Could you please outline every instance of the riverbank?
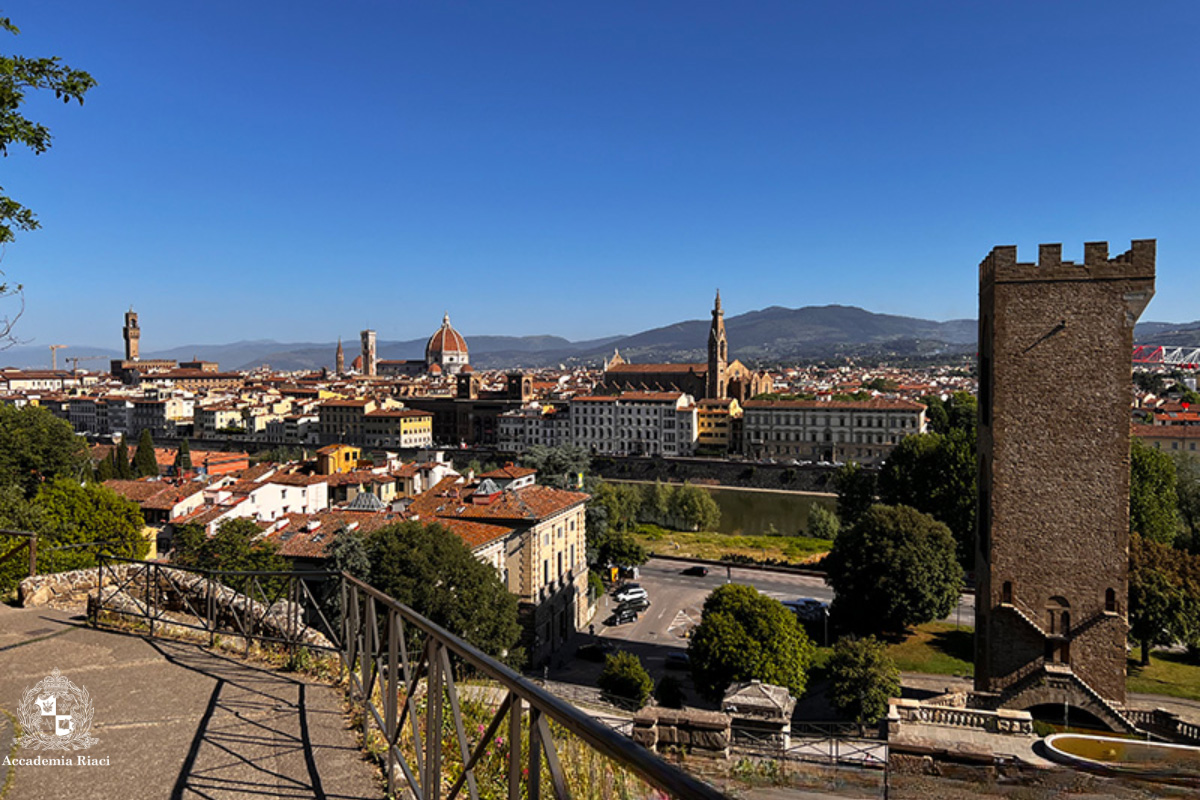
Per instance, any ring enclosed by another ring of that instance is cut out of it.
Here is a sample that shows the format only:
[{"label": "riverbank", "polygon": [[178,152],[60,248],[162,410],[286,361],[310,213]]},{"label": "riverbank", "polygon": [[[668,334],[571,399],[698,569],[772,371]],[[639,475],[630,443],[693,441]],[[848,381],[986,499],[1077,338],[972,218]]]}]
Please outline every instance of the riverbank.
[{"label": "riverbank", "polygon": [[800,536],[766,535],[751,536],[726,534],[719,532],[690,532],[670,530],[656,525],[640,524],[634,529],[633,538],[653,555],[662,555],[719,562],[730,559],[746,559],[756,563],[776,562],[796,566],[808,565],[818,561],[827,553],[833,542]]},{"label": "riverbank", "polygon": [[751,488],[826,493],[834,491],[833,480],[834,468],[815,465],[796,466],[716,459],[690,458],[614,457],[598,456],[592,459],[591,471],[607,480],[656,481],[677,483],[688,482],[699,485],[739,488]]}]

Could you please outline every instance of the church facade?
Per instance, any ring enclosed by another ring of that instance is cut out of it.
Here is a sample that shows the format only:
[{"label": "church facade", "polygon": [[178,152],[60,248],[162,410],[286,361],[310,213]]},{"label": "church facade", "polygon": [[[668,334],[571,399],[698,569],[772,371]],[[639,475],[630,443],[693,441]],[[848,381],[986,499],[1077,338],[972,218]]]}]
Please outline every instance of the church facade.
[{"label": "church facade", "polygon": [[717,400],[734,399],[742,403],[759,394],[771,391],[774,385],[768,372],[751,370],[738,360],[728,361],[728,342],[719,290],[716,295],[708,340],[708,361],[703,363],[657,364],[630,364],[617,353],[605,364],[604,373],[599,389],[610,392],[633,391],[679,391],[697,398]]}]

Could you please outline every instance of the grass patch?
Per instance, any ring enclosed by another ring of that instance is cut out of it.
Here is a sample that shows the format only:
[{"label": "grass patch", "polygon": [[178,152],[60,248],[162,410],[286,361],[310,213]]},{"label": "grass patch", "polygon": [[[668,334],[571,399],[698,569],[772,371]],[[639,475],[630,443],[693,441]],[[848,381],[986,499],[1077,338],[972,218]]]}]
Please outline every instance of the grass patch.
[{"label": "grass patch", "polygon": [[1127,666],[1127,692],[1154,694],[1186,699],[1200,700],[1200,665],[1189,661],[1186,654],[1163,651],[1156,651],[1151,653],[1151,663],[1147,666],[1142,666],[1139,659],[1129,659]]},{"label": "grass patch", "polygon": [[740,555],[755,559],[775,559],[793,564],[804,564],[818,559],[829,551],[832,543],[827,540],[798,536],[763,535],[755,536],[731,535],[714,532],[701,532],[697,533],[672,530],[649,524],[640,524],[634,529],[633,537],[651,553],[712,560],[721,560],[724,556]]},{"label": "grass patch", "polygon": [[887,651],[901,671],[961,676],[973,676],[974,629],[970,628],[957,628],[952,624],[941,622],[932,622],[917,627],[905,640],[888,646]]}]

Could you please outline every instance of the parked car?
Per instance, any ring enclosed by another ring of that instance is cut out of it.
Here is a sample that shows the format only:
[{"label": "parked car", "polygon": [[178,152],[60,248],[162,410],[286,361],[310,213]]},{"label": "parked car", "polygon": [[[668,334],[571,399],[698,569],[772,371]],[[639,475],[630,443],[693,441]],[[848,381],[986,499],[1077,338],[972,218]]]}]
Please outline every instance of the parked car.
[{"label": "parked car", "polygon": [[626,610],[632,610],[639,613],[647,609],[652,604],[647,596],[638,598],[633,598],[620,603],[617,608],[618,612]]},{"label": "parked car", "polygon": [[701,565],[694,565],[683,570],[681,574],[689,576],[704,577],[708,575],[709,571],[708,567]]},{"label": "parked car", "polygon": [[638,612],[631,609],[618,610],[605,621],[605,625],[612,626],[626,624],[631,622],[635,622],[638,618]]},{"label": "parked car", "polygon": [[639,598],[647,598],[648,594],[644,588],[637,584],[627,584],[617,589],[613,596],[618,603],[622,603],[628,600]]},{"label": "parked car", "polygon": [[665,667],[668,669],[690,669],[690,657],[686,651],[672,651],[667,654],[665,661]]},{"label": "parked car", "polygon": [[576,652],[576,656],[590,661],[603,662],[615,649],[613,645],[606,641],[600,640],[580,646]]},{"label": "parked car", "polygon": [[783,605],[794,612],[799,619],[803,621],[811,621],[819,619],[828,612],[828,603],[812,598],[800,598],[796,600],[783,601]]}]

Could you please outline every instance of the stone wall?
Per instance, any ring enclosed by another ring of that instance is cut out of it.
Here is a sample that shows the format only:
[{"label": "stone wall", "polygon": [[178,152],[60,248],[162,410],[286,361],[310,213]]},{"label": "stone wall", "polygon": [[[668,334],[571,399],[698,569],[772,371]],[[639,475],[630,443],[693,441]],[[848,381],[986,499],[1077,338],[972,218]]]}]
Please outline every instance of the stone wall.
[{"label": "stone wall", "polygon": [[633,740],[655,752],[673,748],[684,750],[691,754],[728,757],[730,741],[731,719],[727,714],[691,709],[676,710],[659,707],[646,707],[634,716]]},{"label": "stone wall", "polygon": [[[50,604],[83,606],[87,601],[88,595],[99,587],[99,567],[93,567],[60,573],[32,576],[21,581],[18,588],[18,601],[22,607],[36,607]],[[107,586],[115,582],[124,582],[129,565],[123,564],[116,564],[105,568],[103,584]]]}]

